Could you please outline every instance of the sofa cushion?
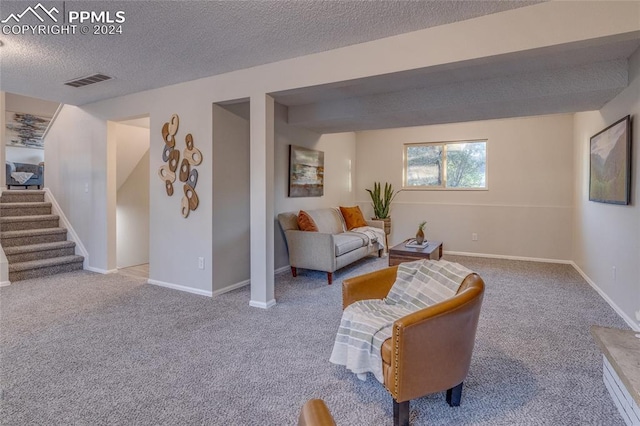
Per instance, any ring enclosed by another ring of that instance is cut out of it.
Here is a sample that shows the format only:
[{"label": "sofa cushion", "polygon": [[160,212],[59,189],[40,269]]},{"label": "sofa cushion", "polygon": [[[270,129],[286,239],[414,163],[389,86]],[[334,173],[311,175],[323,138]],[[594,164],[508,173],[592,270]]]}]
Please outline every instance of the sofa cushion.
[{"label": "sofa cushion", "polygon": [[302,210],[298,214],[297,219],[297,223],[300,230],[305,231],[314,232],[318,232],[318,228],[316,224],[309,214]]},{"label": "sofa cushion", "polygon": [[344,218],[347,230],[350,230],[355,228],[367,226],[367,224],[361,211],[359,206],[349,207],[342,207],[341,205],[340,210]]},{"label": "sofa cushion", "polygon": [[335,253],[336,257],[340,256],[362,247],[368,244],[366,237],[357,234],[351,233],[343,233],[334,235],[335,249]]},{"label": "sofa cushion", "polygon": [[345,231],[343,224],[342,217],[339,211],[334,208],[323,208],[321,209],[307,210],[307,213],[311,216],[317,227],[319,232],[323,233],[338,234]]}]

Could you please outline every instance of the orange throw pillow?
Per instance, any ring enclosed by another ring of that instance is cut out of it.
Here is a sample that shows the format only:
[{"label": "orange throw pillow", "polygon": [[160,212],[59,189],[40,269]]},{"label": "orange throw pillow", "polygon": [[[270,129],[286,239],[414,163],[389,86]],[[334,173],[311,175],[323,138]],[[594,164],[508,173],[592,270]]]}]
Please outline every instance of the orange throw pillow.
[{"label": "orange throw pillow", "polygon": [[306,212],[301,210],[297,217],[297,222],[300,230],[304,231],[319,232],[316,224],[309,214]]},{"label": "orange throw pillow", "polygon": [[341,214],[344,217],[347,230],[350,230],[355,228],[368,226],[358,205],[353,207],[340,207]]}]

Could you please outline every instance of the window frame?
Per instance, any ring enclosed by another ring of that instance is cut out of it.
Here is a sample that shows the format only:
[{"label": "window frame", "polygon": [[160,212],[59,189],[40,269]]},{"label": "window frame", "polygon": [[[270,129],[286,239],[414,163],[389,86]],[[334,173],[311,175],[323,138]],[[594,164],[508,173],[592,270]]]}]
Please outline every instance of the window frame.
[{"label": "window frame", "polygon": [[[403,163],[402,190],[411,191],[487,191],[489,188],[489,143],[488,138],[480,138],[476,139],[468,139],[447,141],[425,142],[403,143]],[[447,148],[448,145],[467,143],[477,143],[481,142],[485,144],[485,183],[484,187],[446,187],[447,179],[447,170],[446,158],[448,149]],[[442,166],[442,174],[443,178],[440,186],[431,185],[415,186],[407,186],[408,175],[407,177],[408,167],[408,148],[419,146],[442,146],[443,157]]]}]

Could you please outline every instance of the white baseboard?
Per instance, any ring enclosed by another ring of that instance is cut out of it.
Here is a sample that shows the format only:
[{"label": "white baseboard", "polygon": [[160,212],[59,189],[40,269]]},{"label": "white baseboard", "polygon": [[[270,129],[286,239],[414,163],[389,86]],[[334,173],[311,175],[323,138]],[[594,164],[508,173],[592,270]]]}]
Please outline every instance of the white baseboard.
[{"label": "white baseboard", "polygon": [[202,290],[171,283],[164,282],[151,279],[147,279],[147,283],[150,284],[172,289],[186,292],[198,295],[212,297],[212,292],[210,291]]},{"label": "white baseboard", "polygon": [[284,266],[275,270],[274,273],[275,275],[280,274],[284,272],[290,271],[290,267],[291,266],[288,265]]},{"label": "white baseboard", "polygon": [[11,285],[11,282],[9,281],[1,281],[0,283],[0,287],[3,287]]},{"label": "white baseboard", "polygon": [[249,303],[250,306],[264,309],[268,309],[276,305],[276,299],[272,299],[267,302],[262,302],[251,300]]},{"label": "white baseboard", "polygon": [[104,269],[87,266],[85,266],[84,269],[88,271],[106,275],[107,274],[111,274],[116,273],[119,271],[116,269],[108,270],[104,270]]},{"label": "white baseboard", "polygon": [[640,331],[640,326],[621,309],[596,283],[591,280],[588,276],[575,262],[571,262],[571,264],[576,270],[585,280],[614,310],[632,329],[636,331]]},{"label": "white baseboard", "polygon": [[445,250],[443,254],[455,255],[473,257],[492,258],[497,259],[516,260],[536,262],[549,263],[568,264],[572,264],[573,262],[569,260],[553,259],[542,258],[526,257],[519,256],[499,255],[479,253],[464,252],[450,251]]},{"label": "white baseboard", "polygon": [[631,318],[614,302],[609,298],[607,294],[598,287],[578,266],[574,261],[554,259],[524,257],[501,255],[496,255],[477,253],[473,253],[449,251],[444,251],[444,254],[456,255],[474,257],[479,257],[500,259],[528,261],[550,263],[567,264],[573,266],[576,270],[585,280],[614,310],[633,330],[640,331],[640,326]]},{"label": "white baseboard", "polygon": [[221,289],[216,290],[212,292],[212,297],[215,297],[220,295],[234,290],[245,286],[250,284],[250,280],[246,280],[235,284],[230,285]]}]

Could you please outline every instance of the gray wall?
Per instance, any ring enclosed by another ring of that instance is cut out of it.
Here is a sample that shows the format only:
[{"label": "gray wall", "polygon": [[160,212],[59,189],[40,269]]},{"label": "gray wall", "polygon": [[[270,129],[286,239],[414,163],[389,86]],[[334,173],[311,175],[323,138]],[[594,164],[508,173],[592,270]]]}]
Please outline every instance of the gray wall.
[{"label": "gray wall", "polygon": [[117,208],[116,213],[117,235],[117,267],[120,268],[149,263],[149,148],[117,192]]},{"label": "gray wall", "polygon": [[213,291],[218,290],[248,280],[250,275],[250,210],[249,195],[250,191],[249,178],[249,120],[222,107],[213,105],[213,212],[212,223],[213,265]]}]

